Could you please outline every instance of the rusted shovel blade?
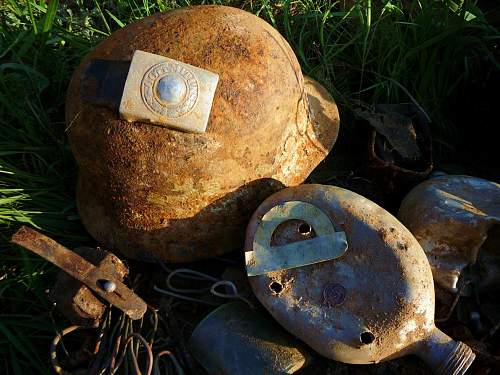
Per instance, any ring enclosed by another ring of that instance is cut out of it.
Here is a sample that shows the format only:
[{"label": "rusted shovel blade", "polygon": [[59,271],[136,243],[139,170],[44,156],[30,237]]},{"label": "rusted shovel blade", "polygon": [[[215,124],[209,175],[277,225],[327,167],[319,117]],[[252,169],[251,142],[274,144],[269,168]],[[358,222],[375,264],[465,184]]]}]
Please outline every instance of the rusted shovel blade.
[{"label": "rusted shovel blade", "polygon": [[[48,237],[30,228],[23,226],[13,235],[11,241],[39,255],[60,268],[70,275],[84,284],[98,295],[127,314],[131,318],[135,320],[141,318],[144,314],[147,308],[146,303],[131,290],[124,285],[121,281],[117,280],[72,251],[64,247]],[[116,286],[113,291],[108,292],[101,287],[105,281],[112,281]]]}]

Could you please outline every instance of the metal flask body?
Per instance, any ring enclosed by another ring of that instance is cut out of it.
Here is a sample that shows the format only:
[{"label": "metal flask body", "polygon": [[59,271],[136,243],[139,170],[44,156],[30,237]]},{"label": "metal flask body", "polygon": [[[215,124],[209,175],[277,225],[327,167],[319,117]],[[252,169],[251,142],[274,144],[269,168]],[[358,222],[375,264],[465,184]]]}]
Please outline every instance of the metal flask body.
[{"label": "metal flask body", "polygon": [[[498,230],[500,226],[500,184],[474,177],[461,175],[445,175],[430,179],[416,186],[406,197],[403,201],[398,214],[398,219],[410,230],[421,245],[428,257],[436,284],[441,288],[451,293],[457,293],[459,280],[466,268],[477,263],[479,255],[490,258],[496,254],[497,246],[493,246],[494,252],[485,251],[485,245],[488,240],[493,241],[498,241]],[[492,268],[495,262],[489,261],[485,263],[484,281],[492,286],[498,283],[497,270]]]},{"label": "metal flask body", "polygon": [[[325,357],[350,364],[371,364],[411,354],[419,356],[438,374],[463,374],[476,357],[468,346],[452,339],[434,326],[434,288],[431,270],[424,252],[412,234],[392,215],[371,201],[353,192],[333,186],[303,185],[282,190],[266,199],[253,215],[246,232],[245,255],[250,284],[258,299],[282,326]],[[258,262],[276,251],[279,255],[289,249],[291,253],[302,247],[310,250],[301,253],[304,258],[302,267],[295,258],[291,263],[282,257],[267,269]],[[315,254],[318,243],[321,249],[323,261]],[[331,222],[329,233],[324,222],[325,216]]]},{"label": "metal flask body", "polygon": [[263,312],[252,309],[243,302],[232,302],[221,306],[214,310],[198,324],[191,337],[189,343],[190,352],[209,374],[226,375],[283,374],[292,374],[305,366],[308,362],[310,357],[305,348],[301,343],[278,325],[273,319]]}]

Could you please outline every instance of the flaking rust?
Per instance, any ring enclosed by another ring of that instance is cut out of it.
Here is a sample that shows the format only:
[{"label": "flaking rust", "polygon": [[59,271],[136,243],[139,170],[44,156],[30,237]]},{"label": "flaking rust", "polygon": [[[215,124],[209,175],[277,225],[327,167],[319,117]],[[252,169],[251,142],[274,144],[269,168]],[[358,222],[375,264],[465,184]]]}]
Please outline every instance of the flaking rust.
[{"label": "flaking rust", "polygon": [[[68,249],[46,236],[30,228],[23,226],[13,235],[11,241],[31,251],[47,260],[60,268],[71,276],[84,284],[99,296],[127,314],[132,319],[140,319],[145,313],[147,306],[145,302],[111,274],[94,265],[72,251]],[[102,286],[106,283],[113,283],[114,287],[113,291],[108,291]]]}]

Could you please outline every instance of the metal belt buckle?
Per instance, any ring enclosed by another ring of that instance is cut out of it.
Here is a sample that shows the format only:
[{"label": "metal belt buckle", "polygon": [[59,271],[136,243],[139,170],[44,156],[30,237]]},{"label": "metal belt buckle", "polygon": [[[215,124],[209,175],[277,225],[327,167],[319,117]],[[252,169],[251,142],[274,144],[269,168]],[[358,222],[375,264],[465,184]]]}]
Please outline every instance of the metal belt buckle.
[{"label": "metal belt buckle", "polygon": [[126,80],[119,108],[120,117],[127,121],[142,121],[170,127],[189,132],[200,133],[205,132],[215,92],[219,78],[217,74],[165,57],[138,50],[135,50]]}]

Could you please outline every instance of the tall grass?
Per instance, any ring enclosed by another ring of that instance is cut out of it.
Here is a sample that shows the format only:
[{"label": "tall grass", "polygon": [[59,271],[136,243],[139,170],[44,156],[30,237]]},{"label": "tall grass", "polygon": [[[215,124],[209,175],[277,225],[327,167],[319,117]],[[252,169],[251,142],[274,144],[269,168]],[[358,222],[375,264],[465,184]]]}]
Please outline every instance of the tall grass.
[{"label": "tall grass", "polygon": [[327,1],[304,1],[286,4],[283,17],[285,34],[297,52],[305,72],[325,84],[344,105],[349,107],[358,100],[368,103],[397,103],[414,101],[423,107],[433,121],[435,135],[451,139],[456,129],[450,120],[453,110],[450,106],[454,95],[461,95],[464,85],[473,77],[481,73],[485,64],[498,69],[497,63],[492,53],[498,43],[499,31],[487,23],[481,10],[471,2],[465,2],[460,6],[450,1],[404,1],[372,2],[367,0],[355,2],[350,8],[339,9],[338,4]]},{"label": "tall grass", "polygon": [[435,134],[451,144],[456,128],[452,121],[452,97],[459,95],[468,81],[487,69],[496,69],[496,62],[492,53],[499,38],[499,32],[485,21],[484,14],[471,2],[431,1],[372,1],[285,0],[281,1],[259,0],[249,1],[128,0],[102,1],[78,0],[65,2],[36,0],[4,0],[0,5],[0,319],[0,368],[7,373],[48,373],[48,339],[55,335],[57,328],[51,318],[52,306],[48,303],[45,291],[53,283],[54,269],[38,258],[8,244],[9,235],[21,224],[33,225],[69,246],[92,241],[81,227],[74,201],[74,188],[77,171],[66,141],[64,119],[65,92],[72,72],[81,59],[98,41],[124,25],[158,11],[167,11],[172,8],[203,3],[214,3],[242,7],[264,18],[280,30],[292,45],[306,73],[321,81],[333,94],[345,112],[355,107],[357,102],[372,103],[394,103],[414,101],[421,105],[433,120]]}]

